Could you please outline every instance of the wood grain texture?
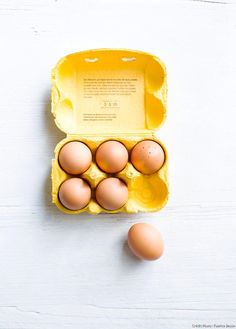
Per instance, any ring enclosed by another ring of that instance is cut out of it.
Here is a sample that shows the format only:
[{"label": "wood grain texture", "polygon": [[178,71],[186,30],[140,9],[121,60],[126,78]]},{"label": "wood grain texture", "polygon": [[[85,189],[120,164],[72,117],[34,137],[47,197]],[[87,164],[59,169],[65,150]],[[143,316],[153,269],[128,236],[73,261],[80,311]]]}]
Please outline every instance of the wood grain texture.
[{"label": "wood grain texture", "polygon": [[[0,143],[1,159],[0,182],[0,329],[92,329],[115,328],[132,329],[191,329],[193,324],[227,324],[236,325],[236,246],[235,242],[236,220],[236,131],[235,127],[236,113],[235,83],[236,69],[236,24],[236,1],[104,1],[29,0],[15,1],[0,0],[0,38],[1,42],[0,63]],[[50,71],[58,59],[67,53],[86,49],[102,47],[127,48],[143,50],[158,55],[167,64],[169,89],[168,119],[157,135],[169,149],[171,194],[168,206],[159,213],[131,215],[69,216],[61,213],[50,203],[50,184],[49,175],[54,146],[65,136],[55,127],[50,110]],[[132,224],[140,221],[147,221],[156,225],[163,233],[166,245],[165,255],[157,262],[140,262],[131,255],[126,244],[126,234]]]}]

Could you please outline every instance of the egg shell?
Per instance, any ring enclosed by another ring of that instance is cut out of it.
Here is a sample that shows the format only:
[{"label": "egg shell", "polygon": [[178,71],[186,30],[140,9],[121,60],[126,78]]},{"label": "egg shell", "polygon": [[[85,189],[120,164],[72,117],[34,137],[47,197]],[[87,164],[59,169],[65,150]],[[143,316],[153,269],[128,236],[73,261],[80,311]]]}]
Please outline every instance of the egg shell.
[{"label": "egg shell", "polygon": [[164,244],[161,233],[153,226],[149,224],[145,223],[138,223],[133,225],[130,229],[128,233],[128,244],[132,252],[139,258],[145,260],[155,260],[161,257],[163,253],[164,249]]},{"label": "egg shell", "polygon": [[111,140],[103,143],[99,146],[96,152],[96,160],[97,164],[104,172],[109,173],[116,173],[121,171],[126,165],[128,161],[128,152],[124,145],[117,141]]},{"label": "egg shell", "polygon": [[71,210],[78,210],[83,208],[89,203],[91,196],[91,189],[87,182],[84,180],[80,178],[70,178],[62,183],[59,189],[59,199],[63,206]]},{"label": "egg shell", "polygon": [[70,174],[76,175],[84,172],[90,167],[92,160],[92,155],[90,150],[87,145],[78,141],[71,141],[73,142],[66,143],[61,149],[59,153],[59,162],[63,170]]},{"label": "egg shell", "polygon": [[131,161],[135,168],[139,171],[144,174],[153,174],[157,171],[163,166],[165,159],[165,155],[164,151],[160,145],[154,141],[150,140],[145,140],[140,142],[135,145],[131,152]]},{"label": "egg shell", "polygon": [[107,178],[100,182],[101,183],[97,186],[96,193],[96,199],[99,204],[104,208],[108,210],[116,210],[124,206],[128,199],[128,190],[126,184],[121,180],[117,178],[112,177],[108,178]]}]

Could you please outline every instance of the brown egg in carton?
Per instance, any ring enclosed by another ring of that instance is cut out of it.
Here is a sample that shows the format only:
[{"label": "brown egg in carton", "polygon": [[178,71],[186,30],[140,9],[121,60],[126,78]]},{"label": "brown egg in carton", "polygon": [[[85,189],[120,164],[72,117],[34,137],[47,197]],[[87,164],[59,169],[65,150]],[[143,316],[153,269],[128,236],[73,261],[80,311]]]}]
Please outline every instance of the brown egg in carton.
[{"label": "brown egg in carton", "polygon": [[[146,53],[124,50],[94,50],[68,55],[59,61],[52,74],[52,112],[55,117],[55,121],[58,127],[67,133],[67,137],[57,144],[54,152],[56,157],[52,160],[52,201],[62,211],[69,214],[78,214],[82,212],[88,212],[92,214],[125,212],[130,213],[156,211],[160,210],[166,203],[168,199],[168,179],[167,175],[168,157],[166,148],[156,137],[154,130],[163,123],[166,113],[166,72],[163,63],[157,58]],[[136,169],[130,160],[131,151],[137,143],[144,140],[152,140],[161,145],[165,155],[165,160],[160,169],[151,174],[144,174]],[[79,141],[88,146],[92,153],[92,162],[90,167],[80,175],[72,175],[63,170],[59,162],[59,154],[63,146],[72,141]],[[119,172],[110,174],[100,169],[95,158],[96,151],[101,144],[109,140],[118,141],[125,146],[129,154],[128,164]],[[98,184],[108,177],[116,177],[120,179],[128,186],[128,200],[121,208],[114,210],[107,210],[97,202],[95,192]],[[79,177],[88,182],[92,192],[90,201],[83,209],[71,210],[63,206],[59,197],[59,191],[63,182],[72,177]],[[119,92],[113,92],[114,88]]]}]

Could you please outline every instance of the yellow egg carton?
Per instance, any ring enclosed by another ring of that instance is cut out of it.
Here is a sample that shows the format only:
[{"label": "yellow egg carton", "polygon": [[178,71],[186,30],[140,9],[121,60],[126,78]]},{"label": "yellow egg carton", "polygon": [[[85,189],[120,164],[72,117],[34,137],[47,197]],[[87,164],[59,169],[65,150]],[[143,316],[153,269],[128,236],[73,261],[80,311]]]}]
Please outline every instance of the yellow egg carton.
[{"label": "yellow egg carton", "polygon": [[[164,122],[166,115],[166,98],[167,94],[166,71],[164,64],[156,57],[143,52],[127,50],[105,49],[100,49],[74,53],[63,57],[57,64],[52,72],[52,105],[51,110],[55,118],[55,122],[59,129],[66,133],[66,138],[57,144],[55,151],[55,157],[52,161],[52,201],[62,211],[69,214],[77,214],[86,211],[93,214],[97,214],[101,212],[113,213],[122,212],[130,213],[154,211],[158,211],[166,204],[168,197],[168,181],[167,174],[168,156],[165,147],[155,136],[155,132]],[[123,170],[116,174],[108,174],[100,170],[95,161],[95,153],[99,145],[108,140],[117,140],[125,145],[129,153],[137,142],[144,140],[153,140],[158,142],[165,151],[165,161],[161,169],[152,175],[145,175],[136,170],[130,161]],[[70,141],[80,141],[85,143],[91,150],[93,157],[93,162],[89,169],[81,175],[77,176],[88,181],[92,189],[92,197],[88,205],[83,209],[74,211],[66,208],[61,204],[58,195],[59,187],[64,181],[72,176],[63,171],[59,164],[58,159],[59,152],[63,145]],[[127,184],[129,197],[127,203],[120,209],[113,211],[103,209],[96,201],[94,191],[101,180],[111,176],[120,178]]]}]

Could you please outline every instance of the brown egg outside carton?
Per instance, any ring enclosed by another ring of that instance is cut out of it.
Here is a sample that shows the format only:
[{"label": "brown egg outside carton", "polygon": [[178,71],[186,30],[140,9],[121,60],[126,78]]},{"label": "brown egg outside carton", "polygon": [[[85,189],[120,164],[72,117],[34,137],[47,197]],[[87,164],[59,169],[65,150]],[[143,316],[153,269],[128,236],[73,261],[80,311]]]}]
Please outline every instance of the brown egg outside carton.
[{"label": "brown egg outside carton", "polygon": [[141,259],[146,260],[155,260],[159,259],[162,255],[164,250],[164,244],[162,236],[160,232],[153,226],[149,224],[145,223],[137,223],[132,226],[129,230],[128,235],[128,243],[129,247],[134,254],[136,256]]}]

